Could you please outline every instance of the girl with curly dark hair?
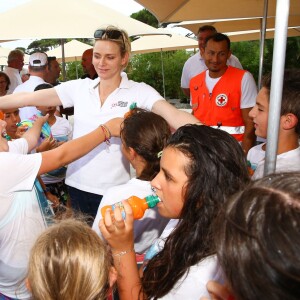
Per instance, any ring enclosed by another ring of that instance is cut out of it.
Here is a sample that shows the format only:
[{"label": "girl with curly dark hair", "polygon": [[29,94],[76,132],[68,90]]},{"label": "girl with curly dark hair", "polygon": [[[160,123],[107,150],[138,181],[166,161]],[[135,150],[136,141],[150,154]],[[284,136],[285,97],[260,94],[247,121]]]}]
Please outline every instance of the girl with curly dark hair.
[{"label": "girl with curly dark hair", "polygon": [[167,228],[169,235],[156,244],[158,251],[149,261],[140,280],[134,255],[132,231],[133,227],[132,213],[129,205],[124,201],[127,213],[125,221],[123,220],[119,210],[115,211],[114,220],[111,219],[109,211],[106,213],[104,222],[100,222],[100,229],[112,248],[115,264],[118,270],[118,288],[121,299],[198,299],[202,296],[207,294],[205,285],[209,279],[222,280],[222,275],[215,256],[216,250],[213,242],[212,223],[217,217],[220,209],[224,204],[227,197],[244,187],[249,180],[245,156],[239,144],[228,134],[223,131],[204,126],[192,125],[186,125],[178,129],[169,140],[162,154],[160,165],[160,171],[151,183],[161,201],[158,205],[159,212],[162,216],[178,220],[174,228]]}]

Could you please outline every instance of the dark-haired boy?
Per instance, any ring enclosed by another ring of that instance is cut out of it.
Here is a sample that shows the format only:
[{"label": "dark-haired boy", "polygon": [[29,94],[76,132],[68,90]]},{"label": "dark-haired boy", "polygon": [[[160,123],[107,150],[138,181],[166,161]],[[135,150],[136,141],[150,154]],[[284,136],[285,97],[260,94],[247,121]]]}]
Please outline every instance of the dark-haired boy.
[{"label": "dark-haired boy", "polygon": [[[276,173],[290,171],[300,171],[300,149],[299,145],[300,123],[300,70],[288,70],[284,72],[284,77],[280,118],[277,155],[276,168]],[[271,75],[267,75],[263,80],[261,89],[258,94],[256,101],[256,104],[250,112],[249,115],[253,120],[255,129],[255,134],[260,137],[267,138],[267,133],[269,110],[271,79]],[[255,171],[252,178],[257,179],[263,177],[265,157],[266,143],[251,148],[249,152],[247,158],[251,165],[251,168]]]}]

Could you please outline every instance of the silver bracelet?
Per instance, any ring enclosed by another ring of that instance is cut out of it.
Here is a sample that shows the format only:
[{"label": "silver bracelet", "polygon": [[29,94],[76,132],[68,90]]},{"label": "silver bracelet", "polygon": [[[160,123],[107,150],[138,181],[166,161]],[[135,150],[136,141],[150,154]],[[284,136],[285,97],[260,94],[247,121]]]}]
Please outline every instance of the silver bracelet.
[{"label": "silver bracelet", "polygon": [[136,251],[135,250],[133,247],[132,249],[121,251],[117,253],[111,255],[114,257],[117,256],[115,257],[120,257],[128,253]]},{"label": "silver bracelet", "polygon": [[118,252],[119,253],[112,254],[113,257],[118,257],[118,267],[120,267],[121,263],[121,257],[131,252],[133,252],[136,250],[133,248],[126,250]]}]

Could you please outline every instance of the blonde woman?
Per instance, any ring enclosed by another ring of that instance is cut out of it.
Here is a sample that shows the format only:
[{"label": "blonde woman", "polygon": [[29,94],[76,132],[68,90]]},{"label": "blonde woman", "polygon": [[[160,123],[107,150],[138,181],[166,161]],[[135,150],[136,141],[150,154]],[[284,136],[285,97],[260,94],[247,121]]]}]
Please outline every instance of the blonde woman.
[{"label": "blonde woman", "polygon": [[[195,123],[199,121],[188,113],[178,110],[166,101],[156,90],[144,83],[138,83],[128,79],[127,75],[123,71],[128,64],[131,48],[129,37],[125,31],[114,27],[110,26],[103,29],[96,30],[94,34],[95,40],[93,51],[93,64],[99,77],[93,80],[88,78],[70,81],[50,89],[29,93],[21,93],[3,97],[0,104],[0,108],[20,107],[32,105],[51,106],[63,105],[64,108],[74,106],[74,125],[73,138],[79,137],[94,129],[101,124],[115,117],[121,117],[127,112],[132,104],[136,103],[138,107],[149,110],[161,116],[175,129],[186,123]],[[73,208],[78,209],[85,213],[95,217],[100,202],[104,193],[108,188],[125,183],[130,179],[129,168],[129,163],[122,154],[120,138],[111,138],[109,145],[104,144],[99,146],[76,162],[69,165],[66,177],[66,184],[70,187],[69,191]]]}]

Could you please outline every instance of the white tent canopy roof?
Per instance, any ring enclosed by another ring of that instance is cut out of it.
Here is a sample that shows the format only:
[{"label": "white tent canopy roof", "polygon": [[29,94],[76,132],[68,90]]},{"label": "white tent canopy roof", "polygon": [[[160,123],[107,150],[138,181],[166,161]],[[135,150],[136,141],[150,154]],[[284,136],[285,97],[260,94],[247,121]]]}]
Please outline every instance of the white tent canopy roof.
[{"label": "white tent canopy roof", "polygon": [[[73,40],[64,44],[64,48],[65,62],[80,61],[83,53],[86,50],[92,48],[92,46],[78,41],[77,40]],[[46,52],[48,56],[54,56],[56,57],[58,62],[62,62],[62,51],[61,46],[60,46]]]},{"label": "white tent canopy roof", "polygon": [[198,43],[196,40],[175,34],[170,35],[172,36],[167,35],[145,36],[139,38],[131,43],[132,49],[132,53],[147,53],[152,52],[167,51],[183,49],[192,48],[198,48]]},{"label": "white tent canopy roof", "polygon": [[104,28],[108,25],[114,25],[126,30],[130,36],[137,35],[150,34],[159,31],[153,27],[124,15],[112,9],[98,3],[92,0],[31,0],[23,4],[18,6],[7,11],[0,13],[1,24],[7,24],[0,27],[0,34],[1,40],[26,39],[59,38],[92,38],[95,30],[98,28]]},{"label": "white tent canopy roof", "polygon": [[[134,0],[146,8],[155,15],[159,22],[163,23],[168,22],[177,22],[191,20],[208,20],[217,19],[240,18],[245,18],[262,17],[264,12],[264,0],[228,0],[224,1],[216,0],[166,0],[161,1],[153,0]],[[290,16],[300,15],[300,0],[290,0]],[[276,12],[276,0],[268,0],[268,17],[274,17]]]},{"label": "white tent canopy roof", "polygon": [[[183,27],[191,31],[196,35],[200,26],[207,25],[211,25],[215,27],[218,32],[226,33],[227,32],[242,31],[259,30],[261,29],[262,17],[257,17],[255,18],[222,19],[210,20],[197,20],[183,21],[174,25],[177,27]],[[300,15],[296,16],[290,16],[288,24],[289,27],[300,26]],[[267,26],[266,25],[267,29],[271,29],[275,27],[275,17],[268,17],[266,22]]]},{"label": "white tent canopy roof", "polygon": [[[232,32],[226,33],[229,37],[231,42],[248,41],[255,40],[259,40],[261,35],[260,30],[254,30],[250,31]],[[296,28],[289,27],[287,32],[287,36],[291,37],[300,36],[300,27]],[[274,37],[275,31],[274,27],[266,30],[265,40],[266,39],[273,39]]]}]

